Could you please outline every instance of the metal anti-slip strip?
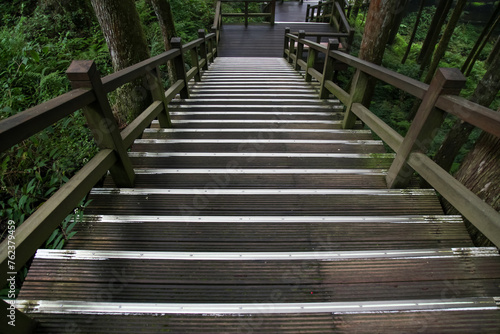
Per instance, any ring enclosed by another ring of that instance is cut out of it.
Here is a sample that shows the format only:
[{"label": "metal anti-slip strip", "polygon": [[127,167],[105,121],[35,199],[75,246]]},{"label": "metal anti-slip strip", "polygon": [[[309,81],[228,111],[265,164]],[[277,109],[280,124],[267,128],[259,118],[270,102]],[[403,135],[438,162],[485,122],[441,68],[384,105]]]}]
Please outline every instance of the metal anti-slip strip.
[{"label": "metal anti-slip strip", "polygon": [[490,297],[477,298],[410,300],[351,302],[294,303],[236,303],[232,304],[175,303],[122,303],[73,301],[25,300],[17,300],[15,304],[18,309],[27,313],[83,314],[115,314],[119,315],[132,314],[195,314],[210,315],[265,314],[302,313],[332,313],[336,314],[349,313],[402,312],[415,312],[439,310],[460,311],[498,310],[495,299]]},{"label": "metal anti-slip strip", "polygon": [[388,153],[372,154],[324,153],[264,153],[258,152],[252,153],[234,152],[230,153],[220,152],[145,152],[129,152],[129,157],[136,158],[156,158],[179,157],[234,157],[232,158],[241,157],[251,157],[255,158],[259,157],[264,158],[325,158],[368,159],[393,159],[396,154]]},{"label": "metal anti-slip strip", "polygon": [[315,120],[282,120],[278,119],[262,120],[242,120],[238,119],[232,120],[225,119],[221,120],[217,119],[212,120],[208,119],[204,119],[200,120],[172,120],[172,124],[190,124],[190,123],[194,124],[198,123],[198,124],[202,123],[211,124],[209,123],[220,124],[222,123],[227,124],[233,123],[238,124],[246,123],[255,124],[319,124],[338,125],[342,123],[342,121]]},{"label": "metal anti-slip strip", "polygon": [[440,258],[463,257],[483,257],[500,256],[497,249],[493,247],[486,248],[468,248],[434,249],[400,250],[365,251],[328,252],[324,251],[304,252],[168,252],[128,251],[82,250],[61,250],[39,249],[34,257],[38,259],[61,260],[76,260],[103,261],[115,259],[144,260],[178,260],[201,261],[258,261],[262,260],[275,261],[305,260],[328,261],[332,261],[366,259],[382,258],[387,259],[421,259]]},{"label": "metal anti-slip strip", "polygon": [[[325,133],[348,134],[369,134],[372,132],[369,130],[361,130],[339,129],[292,129],[258,128],[146,128],[144,132],[149,133],[173,133],[196,132],[243,132],[248,133],[252,132],[259,133],[269,133],[267,132],[276,133]],[[153,124],[157,124],[157,121],[153,121]]]},{"label": "metal anti-slip strip", "polygon": [[185,223],[218,223],[222,224],[251,223],[288,224],[300,224],[309,223],[313,224],[352,223],[364,224],[380,223],[405,224],[451,223],[458,223],[463,224],[462,216],[453,215],[439,215],[435,216],[431,215],[417,216],[293,216],[289,215],[285,216],[195,216],[177,215],[161,216],[157,215],[153,216],[147,215],[85,215],[82,221],[89,222],[122,223],[145,223],[149,222],[162,223],[174,223],[178,222]]},{"label": "metal anti-slip strip", "polygon": [[316,116],[330,116],[333,114],[330,112],[295,112],[291,111],[287,112],[269,111],[183,111],[181,112],[177,111],[173,111],[169,114],[173,116],[194,115],[278,115],[295,116],[299,115],[304,116],[304,115],[311,116],[311,115]]},{"label": "metal anti-slip strip", "polygon": [[133,142],[136,144],[170,144],[185,143],[208,144],[246,144],[250,143],[255,144],[329,144],[352,145],[383,145],[382,141],[374,140],[307,140],[285,139],[138,139]]},{"label": "metal anti-slip strip", "polygon": [[141,175],[172,174],[330,174],[353,175],[386,175],[388,170],[382,169],[269,169],[264,169],[266,168],[258,169],[254,168],[244,169],[218,168],[206,169],[208,168],[186,168],[172,169],[164,168],[166,169],[158,168],[146,168],[142,169],[134,169],[135,173]]},{"label": "metal anti-slip strip", "polygon": [[91,195],[139,195],[143,196],[152,195],[359,195],[382,196],[404,196],[409,195],[413,196],[417,195],[430,196],[436,195],[434,189],[406,189],[402,190],[398,189],[290,189],[286,188],[282,189],[202,189],[185,188],[187,189],[177,188],[166,189],[158,188],[95,188],[91,190]]}]

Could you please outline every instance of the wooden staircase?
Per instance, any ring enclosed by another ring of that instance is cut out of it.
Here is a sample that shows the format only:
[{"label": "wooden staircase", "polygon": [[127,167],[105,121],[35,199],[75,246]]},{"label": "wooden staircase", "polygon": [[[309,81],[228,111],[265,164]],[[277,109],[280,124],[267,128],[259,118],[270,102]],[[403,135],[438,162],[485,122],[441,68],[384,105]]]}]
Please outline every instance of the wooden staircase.
[{"label": "wooden staircase", "polygon": [[137,175],[136,188],[116,188],[109,177],[102,188],[95,188],[83,223],[76,227],[77,233],[64,250],[39,250],[18,299],[18,305],[40,322],[39,333],[350,333],[498,333],[500,323],[499,296],[500,278],[500,260],[497,248],[474,248],[460,216],[444,216],[434,189],[386,189],[385,174],[394,157],[360,123],[355,130],[341,130],[342,106],[337,100],[319,100],[315,84],[309,84],[282,58],[218,58],[198,83],[192,83],[190,99],[173,101],[169,109],[174,127],[162,130],[155,122],[134,145],[130,155]]}]

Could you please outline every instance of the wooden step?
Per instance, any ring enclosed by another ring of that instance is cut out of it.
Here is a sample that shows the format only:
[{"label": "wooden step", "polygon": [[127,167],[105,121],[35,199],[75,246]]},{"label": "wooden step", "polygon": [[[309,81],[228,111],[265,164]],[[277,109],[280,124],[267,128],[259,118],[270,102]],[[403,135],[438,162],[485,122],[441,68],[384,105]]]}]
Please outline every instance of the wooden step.
[{"label": "wooden step", "polygon": [[401,215],[442,214],[442,208],[434,192],[429,190],[345,189],[228,189],[215,184],[203,189],[184,189],[174,188],[170,189],[106,188],[93,189],[89,198],[93,200],[92,207],[87,209],[88,214],[109,214],[132,215],[138,214],[159,215],[177,215],[181,214],[190,215],[251,215],[257,212],[261,215],[281,216],[286,215],[314,215],[318,216],[341,215]]},{"label": "wooden step", "polygon": [[460,216],[282,216],[202,216],[98,215],[90,216],[83,217],[83,223],[75,226],[76,236],[67,243],[66,249],[81,249],[85,246],[95,250],[110,250],[133,251],[138,249],[150,251],[187,251],[202,252],[206,251],[275,252],[291,251],[296,252],[374,250],[420,249],[462,247],[469,247],[473,246]]}]

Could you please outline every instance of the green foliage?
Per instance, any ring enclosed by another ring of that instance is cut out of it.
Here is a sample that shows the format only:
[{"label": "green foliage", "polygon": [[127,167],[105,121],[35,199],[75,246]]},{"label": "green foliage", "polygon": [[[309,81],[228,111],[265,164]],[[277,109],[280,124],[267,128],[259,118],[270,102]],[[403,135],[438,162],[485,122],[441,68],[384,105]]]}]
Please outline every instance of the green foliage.
[{"label": "green foliage", "polygon": [[[415,37],[415,42],[423,42],[426,36],[430,25],[436,10],[436,6],[431,6],[427,7],[424,7],[418,28]],[[412,12],[404,18],[401,25],[399,30],[399,34],[408,38],[409,39],[414,27],[416,20],[417,12]]]}]

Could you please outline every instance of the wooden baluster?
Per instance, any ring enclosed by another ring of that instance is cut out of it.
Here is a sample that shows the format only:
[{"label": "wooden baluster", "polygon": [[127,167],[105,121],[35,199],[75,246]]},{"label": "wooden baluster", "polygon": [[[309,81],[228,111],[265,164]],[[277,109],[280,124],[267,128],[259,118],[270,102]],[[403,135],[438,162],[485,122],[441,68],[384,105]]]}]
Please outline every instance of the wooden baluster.
[{"label": "wooden baluster", "polygon": [[339,41],[337,38],[329,39],[323,72],[320,91],[320,99],[328,99],[330,92],[326,89],[325,85],[327,81],[332,81],[334,74],[334,65],[335,61],[334,58],[330,57],[330,51],[337,51],[339,47]]},{"label": "wooden baluster", "polygon": [[306,17],[305,22],[309,22],[310,13],[311,9],[311,5],[309,4],[307,4],[306,15]]},{"label": "wooden baluster", "polygon": [[294,39],[290,38],[289,45],[289,55],[288,62],[291,64],[293,64],[293,59],[292,55],[293,55],[295,51],[295,47],[296,41]]},{"label": "wooden baluster", "polygon": [[270,22],[271,26],[274,26],[275,22],[276,5],[276,0],[272,0],[271,7],[271,13]]},{"label": "wooden baluster", "polygon": [[369,80],[369,76],[360,70],[358,69],[355,74],[352,80],[350,92],[350,99],[348,105],[347,103],[342,127],[345,129],[352,129],[354,126],[357,119],[356,115],[352,111],[352,105],[355,103],[361,103],[365,94]]},{"label": "wooden baluster", "polygon": [[197,70],[194,77],[196,83],[201,81],[201,68],[199,64],[199,47],[197,47],[197,46],[190,50],[191,60],[191,64],[193,68],[197,68]]},{"label": "wooden baluster", "polygon": [[322,1],[320,0],[318,3],[317,11],[316,16],[316,22],[321,22],[322,8]]},{"label": "wooden baluster", "polygon": [[299,40],[304,39],[305,39],[305,32],[304,30],[300,30],[298,36],[299,39],[297,47],[296,57],[293,64],[295,70],[300,70],[301,68],[300,64],[298,62],[299,59],[302,59],[303,50],[304,48],[304,44]]},{"label": "wooden baluster", "polygon": [[290,38],[286,35],[290,33],[290,29],[291,28],[287,27],[285,29],[284,47],[284,53],[283,55],[286,60],[289,60],[289,54],[288,56],[286,52],[289,48],[290,40]]},{"label": "wooden baluster", "polygon": [[189,99],[189,90],[187,78],[186,73],[184,55],[182,45],[181,38],[177,37],[173,37],[171,40],[171,45],[173,49],[180,49],[180,55],[174,58],[173,61],[177,80],[183,80],[185,84],[184,88],[179,92],[182,99]]},{"label": "wooden baluster", "polygon": [[207,44],[205,31],[204,29],[200,29],[199,31],[198,29],[198,37],[203,39],[203,41],[201,45],[200,46],[200,56],[201,60],[205,60],[205,61],[202,67],[203,70],[208,70],[208,66],[209,60],[207,56]]},{"label": "wooden baluster", "polygon": [[212,28],[212,31],[215,35],[215,39],[210,39],[208,44],[209,48],[209,51],[208,51],[211,56],[209,57],[211,62],[213,63],[217,54],[218,51],[217,51],[220,35],[219,37],[220,31],[216,31],[218,30],[214,28]]},{"label": "wooden baluster", "polygon": [[112,149],[116,152],[117,160],[113,167],[110,169],[111,175],[115,183],[119,187],[134,187],[135,175],[133,168],[124,146],[118,129],[118,125],[114,117],[106,94],[103,88],[101,78],[93,61],[73,61],[66,73],[71,83],[73,89],[82,88],[92,89],[96,97],[96,101],[92,103],[83,109],[88,125],[92,132],[99,148],[104,149]]},{"label": "wooden baluster", "polygon": [[248,1],[245,1],[244,11],[245,27],[249,26],[248,25],[248,19],[249,9],[249,5]]},{"label": "wooden baluster", "polygon": [[406,136],[403,141],[389,170],[386,179],[389,188],[405,188],[409,183],[414,171],[407,163],[407,159],[412,152],[417,151],[422,153],[426,153],[438,131],[447,114],[439,109],[435,108],[435,104],[441,95],[458,95],[465,84],[466,79],[458,69],[452,68],[440,68],[436,73],[422,101],[415,117]]},{"label": "wooden baluster", "polygon": [[163,111],[157,117],[161,128],[168,128],[172,127],[169,111],[168,113],[168,103],[165,97],[165,91],[162,82],[159,68],[155,66],[155,68],[148,72],[147,79],[149,88],[151,92],[152,97],[154,101],[162,101],[163,105]]}]

